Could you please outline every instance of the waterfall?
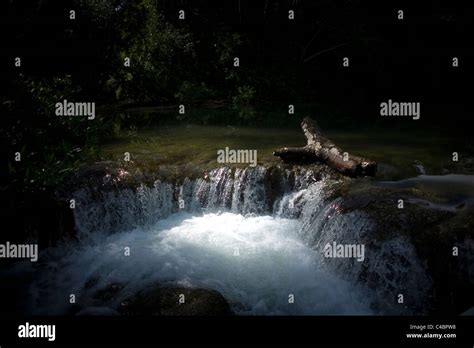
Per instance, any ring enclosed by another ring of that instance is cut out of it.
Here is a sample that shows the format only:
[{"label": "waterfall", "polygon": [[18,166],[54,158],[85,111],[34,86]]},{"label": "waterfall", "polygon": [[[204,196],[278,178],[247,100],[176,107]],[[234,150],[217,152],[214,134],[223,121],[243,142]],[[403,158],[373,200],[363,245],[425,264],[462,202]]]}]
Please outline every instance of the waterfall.
[{"label": "waterfall", "polygon": [[[125,284],[120,296],[110,306],[155,282],[210,288],[221,292],[239,314],[400,314],[423,313],[426,309],[423,303],[431,282],[410,241],[403,237],[386,240],[376,237],[376,224],[362,211],[343,212],[340,207],[341,198],[331,197],[329,188],[332,180],[320,176],[310,168],[266,168],[259,166],[240,169],[223,167],[212,170],[201,178],[186,178],[172,182],[156,181],[151,185],[142,184],[135,188],[105,189],[84,186],[72,194],[77,203],[74,213],[79,243],[50,253],[43,277],[33,290],[32,304],[41,315],[50,312],[61,313],[65,306],[62,302],[55,307],[41,308],[40,303],[55,303],[56,291],[80,293],[93,306],[93,292],[115,282]],[[324,258],[323,247],[334,242],[344,244],[357,243],[365,245],[367,251],[363,263],[353,259]],[[409,289],[410,297],[402,307],[396,303],[397,294]],[[131,247],[132,256],[124,261],[123,246]],[[289,308],[287,300],[290,293],[300,301]],[[45,302],[44,288],[56,288]],[[91,287],[84,286],[92,279],[100,279]],[[64,270],[51,276],[51,267]]]},{"label": "waterfall", "polygon": [[[395,315],[399,314],[426,313],[428,307],[426,299],[429,295],[432,283],[425,266],[417,255],[414,247],[407,237],[398,237],[394,239],[384,240],[376,237],[378,232],[376,222],[371,220],[369,216],[362,211],[343,212],[340,206],[341,198],[337,198],[326,200],[324,193],[327,186],[327,181],[323,180],[312,184],[300,186],[301,190],[291,191],[275,202],[274,212],[278,216],[301,220],[300,234],[309,246],[322,254],[325,246],[334,242],[338,244],[364,244],[366,253],[364,262],[359,262],[354,259],[345,259],[321,258],[322,262],[325,266],[352,283],[365,287],[370,291],[372,300],[371,305],[375,312]],[[410,298],[403,307],[397,303],[396,298],[399,293],[410,293]]]},{"label": "waterfall", "polygon": [[278,176],[278,182],[271,187],[267,184],[270,180],[271,173],[262,166],[232,169],[223,167],[211,170],[205,178],[190,179],[185,177],[181,183],[172,183],[155,181],[152,187],[141,184],[135,189],[130,188],[106,190],[99,190],[94,187],[84,187],[73,193],[72,197],[76,202],[76,208],[74,214],[77,231],[80,238],[85,237],[90,234],[119,232],[139,227],[151,226],[173,213],[180,211],[196,213],[206,210],[218,209],[227,210],[241,214],[260,214],[271,213],[272,204],[269,200],[271,195],[275,196],[300,186],[311,177],[311,171],[307,171],[295,180],[291,181],[291,171],[282,169]]}]

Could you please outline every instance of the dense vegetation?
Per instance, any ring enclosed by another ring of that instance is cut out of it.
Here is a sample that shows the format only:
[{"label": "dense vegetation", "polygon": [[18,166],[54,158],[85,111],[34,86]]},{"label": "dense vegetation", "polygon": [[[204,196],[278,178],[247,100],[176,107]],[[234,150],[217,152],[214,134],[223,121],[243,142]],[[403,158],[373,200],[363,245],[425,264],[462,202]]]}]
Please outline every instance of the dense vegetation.
[{"label": "dense vegetation", "polygon": [[[379,5],[370,7],[362,1],[353,0],[337,2],[326,0],[308,2],[278,0],[252,1],[248,0],[222,1],[112,0],[37,1],[29,2],[12,0],[2,15],[2,90],[0,94],[2,152],[2,177],[4,185],[19,184],[20,188],[33,189],[50,187],[66,176],[83,160],[96,158],[101,140],[124,129],[131,131],[152,121],[145,117],[134,119],[116,109],[132,106],[169,106],[172,120],[204,124],[279,126],[297,125],[302,113],[315,113],[320,121],[339,125],[373,124],[381,121],[372,112],[382,98],[395,97],[432,101],[430,117],[418,121],[425,126],[444,120],[447,111],[460,119],[466,118],[460,100],[467,100],[466,92],[457,85],[463,74],[432,74],[449,62],[444,52],[449,46],[460,55],[464,54],[465,29],[473,25],[469,12],[443,5],[406,9],[407,20],[403,25],[396,22],[395,9]],[[84,118],[59,118],[54,115],[54,103],[63,99],[97,102],[102,115],[91,122]],[[445,107],[440,106],[432,86],[443,88]],[[345,70],[341,63],[344,56],[351,56],[351,70]],[[288,104],[295,104],[297,115],[288,118]],[[13,67],[13,57],[22,56],[22,68]],[[176,113],[178,104],[186,104],[186,115]],[[19,151],[25,160],[15,163],[13,155]],[[294,11],[295,20],[288,19],[290,9]],[[209,108],[210,112],[198,112],[201,106]],[[185,20],[180,19],[180,10],[184,10]],[[235,58],[239,58],[239,66],[235,67]]]}]

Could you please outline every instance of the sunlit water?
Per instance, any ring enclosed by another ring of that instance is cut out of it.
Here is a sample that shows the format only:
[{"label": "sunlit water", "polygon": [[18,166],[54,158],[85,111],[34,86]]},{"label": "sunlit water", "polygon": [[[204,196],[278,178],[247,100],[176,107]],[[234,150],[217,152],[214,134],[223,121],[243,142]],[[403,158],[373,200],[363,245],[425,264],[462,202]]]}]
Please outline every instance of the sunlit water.
[{"label": "sunlit water", "polygon": [[[119,307],[121,302],[140,291],[158,285],[174,285],[217,290],[225,297],[236,313],[253,315],[290,314],[401,314],[424,313],[432,282],[423,260],[418,257],[415,247],[405,235],[397,235],[388,239],[380,238],[376,222],[363,211],[341,211],[341,198],[325,199],[327,180],[316,180],[312,170],[301,170],[293,176],[287,171],[281,171],[278,176],[280,190],[276,199],[267,184],[274,179],[264,167],[231,170],[223,166],[209,172],[208,178],[186,179],[182,182],[172,183],[157,181],[151,186],[144,185],[117,190],[82,188],[74,193],[77,205],[74,211],[77,242],[67,242],[40,255],[39,262],[30,269],[32,277],[27,311],[39,314],[55,314],[72,313],[69,294],[75,294],[80,310],[100,306],[103,313]],[[323,246],[334,243],[365,244],[364,263],[352,259],[323,258]],[[396,301],[396,293],[410,291],[406,306],[399,306]],[[113,289],[122,289],[105,298],[96,295],[111,288],[111,284],[119,284]],[[130,256],[125,256],[126,248],[130,248]],[[468,192],[463,185],[459,192]],[[399,186],[405,182],[392,183]],[[419,176],[430,180],[435,178]]]},{"label": "sunlit water", "polygon": [[[318,253],[305,245],[298,233],[300,226],[298,221],[268,216],[245,216],[226,212],[193,216],[187,213],[175,213],[149,229],[139,229],[95,238],[77,245],[56,249],[64,255],[51,255],[51,260],[61,260],[50,262],[40,275],[40,280],[32,289],[34,310],[39,313],[62,313],[68,309],[68,294],[75,293],[79,303],[85,306],[92,303],[90,298],[94,292],[114,282],[127,284],[108,305],[114,307],[122,300],[142,289],[154,284],[171,282],[186,286],[214,289],[220,292],[238,314],[367,314],[371,312],[362,291],[325,269]],[[97,279],[97,283],[89,289],[84,288],[89,279]],[[130,247],[130,256],[125,256],[125,247]],[[294,295],[294,303],[289,303],[290,294]]]}]

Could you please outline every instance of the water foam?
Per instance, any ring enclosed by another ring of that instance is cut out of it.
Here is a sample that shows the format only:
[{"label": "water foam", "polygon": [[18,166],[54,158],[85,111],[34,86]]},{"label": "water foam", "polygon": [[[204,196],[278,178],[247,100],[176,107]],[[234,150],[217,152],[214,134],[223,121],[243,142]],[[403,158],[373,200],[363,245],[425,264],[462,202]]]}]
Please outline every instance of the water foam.
[{"label": "water foam", "polygon": [[[206,177],[170,183],[157,181],[151,186],[98,191],[87,186],[73,193],[78,203],[74,212],[79,243],[47,251],[50,261],[38,269],[39,279],[33,288],[33,307],[41,314],[59,314],[68,309],[64,293],[80,294],[80,306],[117,306],[121,300],[154,283],[176,283],[186,286],[210,288],[221,292],[239,314],[356,314],[367,313],[402,314],[419,313],[424,310],[431,282],[425,268],[409,238],[380,239],[377,224],[363,211],[344,212],[341,208],[341,198],[330,198],[328,189],[331,183],[327,178],[320,178],[311,170],[301,169],[296,171],[280,170],[275,173],[262,167],[239,169],[223,167],[210,171]],[[365,262],[321,258],[324,245],[332,242],[347,244],[365,244]],[[94,294],[113,283],[126,284],[113,302],[106,304],[94,301]],[[409,289],[411,302],[401,307],[393,300],[400,289]],[[288,294],[295,294],[295,304],[288,305]],[[125,258],[123,254],[125,246],[131,247],[131,255]]]},{"label": "water foam", "polygon": [[[245,216],[228,212],[207,214],[195,216],[182,212],[170,216],[149,229],[137,229],[107,236],[103,235],[65,250],[63,256],[58,259],[56,254],[40,275],[36,288],[41,295],[33,304],[39,314],[54,312],[58,314],[67,310],[64,294],[75,293],[81,305],[94,306],[92,294],[112,283],[127,284],[108,305],[112,307],[137,291],[158,282],[163,283],[171,282],[193,287],[202,287],[217,290],[229,301],[238,314],[371,314],[366,298],[362,291],[324,268],[320,255],[306,245],[298,234],[300,223],[296,220],[266,216]],[[97,284],[86,290],[84,285],[91,279],[98,279]],[[294,304],[288,304],[289,294],[294,294]],[[124,247],[130,247],[130,256],[124,256]]]}]

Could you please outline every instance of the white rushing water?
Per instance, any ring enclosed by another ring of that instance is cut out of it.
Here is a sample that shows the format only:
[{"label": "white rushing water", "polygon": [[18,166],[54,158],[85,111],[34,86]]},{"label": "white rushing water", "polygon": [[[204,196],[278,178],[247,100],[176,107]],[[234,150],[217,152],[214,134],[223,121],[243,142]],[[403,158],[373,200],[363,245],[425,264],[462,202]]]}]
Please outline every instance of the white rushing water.
[{"label": "white rushing water", "polygon": [[[329,179],[317,179],[311,170],[288,171],[283,169],[275,175],[262,167],[232,170],[224,167],[209,172],[208,178],[186,179],[179,183],[155,182],[153,186],[140,185],[135,188],[110,189],[82,188],[74,193],[77,205],[74,211],[78,241],[47,250],[33,270],[35,274],[30,296],[30,310],[38,314],[63,314],[70,309],[69,294],[75,294],[80,308],[117,308],[122,301],[149,287],[159,284],[211,289],[219,291],[238,314],[260,315],[285,314],[402,314],[419,313],[424,310],[431,281],[410,240],[405,237],[380,238],[376,225],[364,211],[343,212],[340,198],[328,198]],[[334,243],[363,244],[365,248],[364,262],[351,259],[324,258],[323,248]],[[109,288],[113,284],[120,284],[120,290],[110,299],[97,301],[97,293]],[[402,291],[410,291],[407,306],[398,306],[395,295]],[[130,256],[123,255],[126,247],[130,248]],[[294,303],[288,303],[290,294],[294,296]]]},{"label": "white rushing water", "polygon": [[[76,293],[80,302],[87,303],[89,295],[111,283],[127,284],[113,301],[112,306],[139,290],[156,283],[172,282],[187,286],[208,288],[219,291],[229,302],[238,314],[367,314],[371,312],[363,292],[322,267],[319,254],[305,245],[298,233],[299,221],[265,216],[244,216],[227,212],[219,214],[208,213],[201,216],[192,216],[186,213],[174,214],[149,229],[138,229],[106,236],[64,251],[64,255],[59,262],[52,263],[35,290],[39,297],[34,304],[38,312],[60,313],[67,309],[67,302],[57,294]],[[84,290],[87,280],[95,278],[99,280],[92,289]],[[130,256],[124,256],[124,247],[130,247]],[[291,293],[294,297],[294,304],[288,302]],[[44,289],[55,289],[50,294]],[[54,273],[53,268],[61,271]]]}]

